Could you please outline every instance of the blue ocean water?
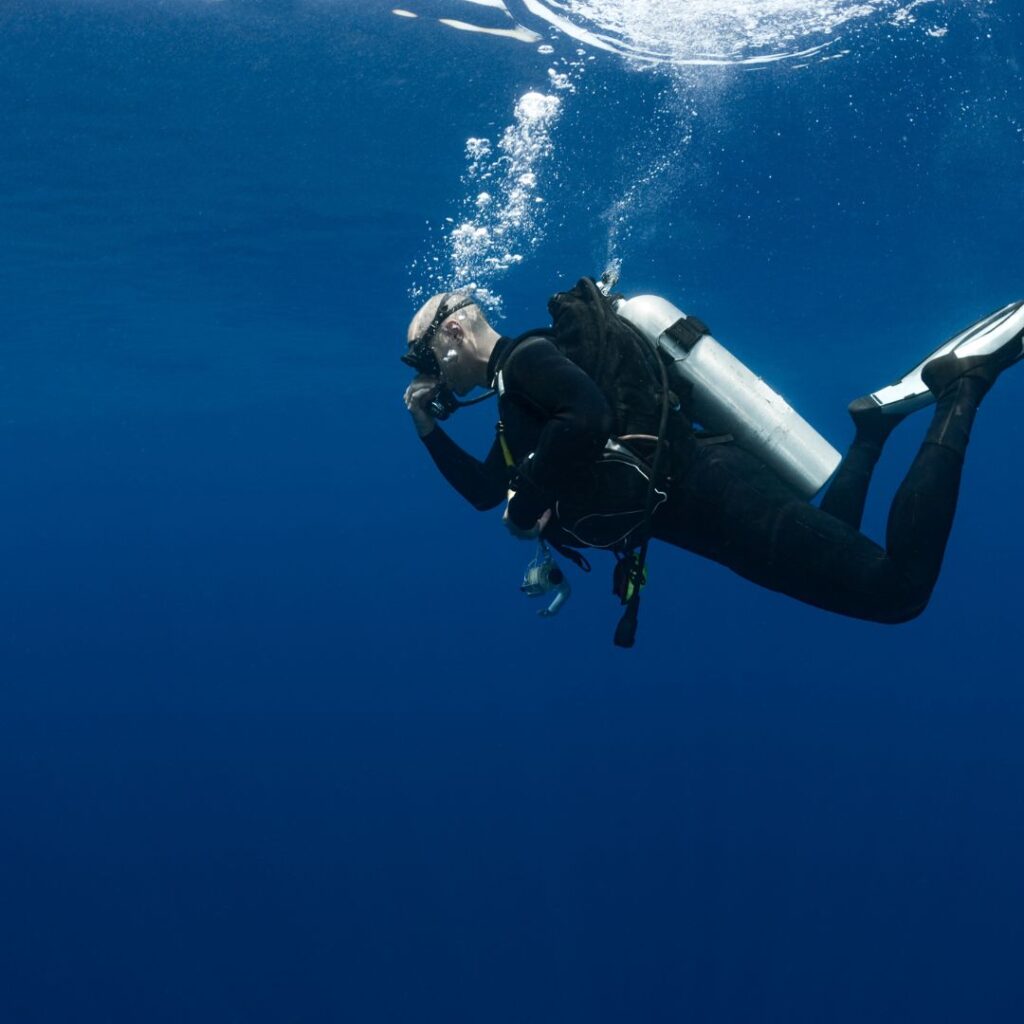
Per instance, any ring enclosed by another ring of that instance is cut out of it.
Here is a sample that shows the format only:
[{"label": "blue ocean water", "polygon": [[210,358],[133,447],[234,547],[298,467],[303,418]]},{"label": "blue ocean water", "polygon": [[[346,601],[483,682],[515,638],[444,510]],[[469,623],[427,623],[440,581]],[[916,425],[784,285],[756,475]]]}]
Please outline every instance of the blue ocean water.
[{"label": "blue ocean water", "polygon": [[[1023,16],[1009,0],[637,4],[407,0],[405,17],[371,0],[4,0],[0,5],[1,448],[6,482],[0,603],[0,1021],[702,1022],[1019,1021],[1023,1012],[1024,702],[1017,652],[1024,552],[1020,536],[1023,369],[1005,375],[979,415],[944,573],[927,614],[896,629],[845,620],[789,601],[675,549],[655,549],[636,650],[611,646],[618,611],[601,561],[558,619],[543,622],[517,589],[530,550],[450,492],[417,442],[402,404],[404,329],[420,295],[461,274],[490,290],[509,334],[544,322],[547,295],[619,258],[625,292],[659,292],[702,318],[840,448],[851,438],[845,403],[891,379],[964,324],[1024,294]],[[483,189],[510,208],[499,144],[531,91],[558,101],[548,124],[525,140],[526,205],[504,224],[475,200]],[[925,429],[924,413],[896,433],[875,479],[865,529],[881,539],[889,500]],[[451,432],[481,454],[493,433],[492,408],[458,414]],[[459,264],[452,235],[464,223],[487,228],[489,242]],[[470,172],[467,140],[491,142],[490,180]]]}]

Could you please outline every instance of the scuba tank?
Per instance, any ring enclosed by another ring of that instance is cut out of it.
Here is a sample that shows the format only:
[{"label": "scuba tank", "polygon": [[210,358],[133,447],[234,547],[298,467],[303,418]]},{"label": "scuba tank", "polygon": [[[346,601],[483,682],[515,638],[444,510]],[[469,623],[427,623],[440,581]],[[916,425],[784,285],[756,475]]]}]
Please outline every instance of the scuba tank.
[{"label": "scuba tank", "polygon": [[617,301],[615,312],[638,330],[660,355],[670,375],[692,386],[692,412],[702,427],[714,433],[731,434],[738,445],[763,461],[807,499],[818,493],[842,460],[840,454],[785,402],[786,401],[714,339],[701,322],[689,317],[667,300],[653,295],[643,295]]}]

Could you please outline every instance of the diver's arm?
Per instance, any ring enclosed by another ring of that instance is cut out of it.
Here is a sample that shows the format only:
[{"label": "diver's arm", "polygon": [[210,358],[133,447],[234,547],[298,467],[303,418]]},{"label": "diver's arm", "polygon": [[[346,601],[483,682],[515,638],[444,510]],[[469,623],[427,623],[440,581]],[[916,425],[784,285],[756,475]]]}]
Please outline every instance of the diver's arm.
[{"label": "diver's arm", "polygon": [[546,509],[551,508],[561,486],[581,468],[598,458],[611,432],[611,414],[604,396],[593,380],[546,339],[536,339],[520,345],[509,358],[503,374],[506,393],[520,397],[543,416],[545,423],[534,452],[519,465],[513,486],[517,492],[509,507],[509,516],[515,525],[524,528],[532,526]]},{"label": "diver's arm", "polygon": [[468,501],[478,510],[483,511],[496,507],[505,500],[508,486],[508,472],[500,446],[496,442],[492,447],[485,461],[481,462],[459,447],[436,423],[434,428],[421,438],[437,467],[448,482]]}]

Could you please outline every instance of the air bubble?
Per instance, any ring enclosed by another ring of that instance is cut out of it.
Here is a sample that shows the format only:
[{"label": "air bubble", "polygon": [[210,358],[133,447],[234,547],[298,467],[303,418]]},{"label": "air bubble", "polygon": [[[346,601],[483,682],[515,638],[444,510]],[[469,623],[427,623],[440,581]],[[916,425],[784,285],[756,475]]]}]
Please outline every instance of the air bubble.
[{"label": "air bubble", "polygon": [[434,258],[440,264],[428,285],[417,283],[418,292],[440,291],[473,286],[478,299],[500,312],[500,300],[493,289],[498,278],[524,261],[525,253],[537,246],[543,230],[539,219],[545,203],[539,192],[541,180],[539,170],[553,151],[551,134],[563,107],[559,96],[531,90],[522,95],[515,106],[513,122],[505,129],[496,144],[485,138],[471,137],[465,142],[466,168],[463,181],[467,193],[460,218],[444,218],[449,227],[437,244],[440,255]]}]

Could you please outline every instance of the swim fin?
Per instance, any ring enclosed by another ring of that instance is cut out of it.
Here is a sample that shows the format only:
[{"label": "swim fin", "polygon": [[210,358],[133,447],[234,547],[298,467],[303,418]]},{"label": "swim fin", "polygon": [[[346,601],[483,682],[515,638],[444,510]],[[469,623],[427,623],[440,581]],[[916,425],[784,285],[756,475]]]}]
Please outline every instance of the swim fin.
[{"label": "swim fin", "polygon": [[986,356],[1000,349],[1024,331],[1024,300],[1007,305],[979,320],[947,341],[904,375],[882,389],[854,400],[849,406],[849,411],[856,425],[873,421],[880,424],[891,422],[893,426],[909,413],[933,403],[936,399],[922,379],[922,372],[927,364],[950,353],[965,360],[975,356]]}]

